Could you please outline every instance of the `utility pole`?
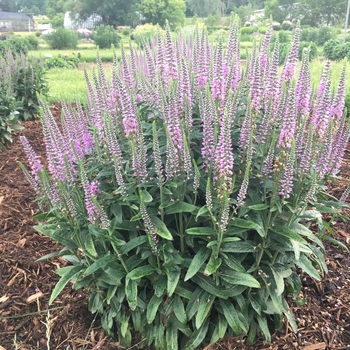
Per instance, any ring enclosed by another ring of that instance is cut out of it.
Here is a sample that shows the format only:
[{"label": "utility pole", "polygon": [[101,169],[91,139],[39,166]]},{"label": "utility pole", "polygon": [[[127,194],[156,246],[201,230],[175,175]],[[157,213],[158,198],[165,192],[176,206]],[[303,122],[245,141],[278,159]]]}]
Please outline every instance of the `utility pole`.
[{"label": "utility pole", "polygon": [[348,26],[348,22],[350,9],[350,0],[348,0],[348,4],[347,8],[346,19],[344,31],[343,44],[345,43],[347,31]]}]

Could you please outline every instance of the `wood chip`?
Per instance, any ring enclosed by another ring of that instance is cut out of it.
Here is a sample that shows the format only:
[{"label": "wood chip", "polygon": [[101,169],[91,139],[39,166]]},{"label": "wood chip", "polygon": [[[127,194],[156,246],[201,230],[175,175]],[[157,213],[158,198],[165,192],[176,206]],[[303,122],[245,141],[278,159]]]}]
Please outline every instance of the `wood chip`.
[{"label": "wood chip", "polygon": [[17,243],[17,246],[21,248],[23,248],[26,243],[26,238],[22,238],[24,239],[20,239]]},{"label": "wood chip", "polygon": [[7,350],[5,348],[0,345],[0,350]]},{"label": "wood chip", "polygon": [[306,346],[301,349],[303,350],[322,350],[326,349],[326,343],[322,342],[323,343],[319,343]]},{"label": "wood chip", "polygon": [[9,297],[5,295],[1,297],[0,298],[0,303],[2,303],[8,300],[9,298]]},{"label": "wood chip", "polygon": [[29,304],[33,302],[34,302],[40,298],[44,296],[45,295],[41,292],[37,292],[39,293],[36,293],[32,295],[27,298],[26,302]]}]

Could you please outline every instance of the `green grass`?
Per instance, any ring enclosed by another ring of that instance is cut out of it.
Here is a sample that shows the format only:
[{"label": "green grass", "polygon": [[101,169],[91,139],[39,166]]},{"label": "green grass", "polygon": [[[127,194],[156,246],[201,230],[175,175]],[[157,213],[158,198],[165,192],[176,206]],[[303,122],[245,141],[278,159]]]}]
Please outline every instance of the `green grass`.
[{"label": "green grass", "polygon": [[[46,101],[49,103],[53,103],[59,101],[65,101],[69,103],[75,103],[79,99],[82,103],[86,102],[87,90],[86,83],[83,70],[73,69],[63,69],[55,68],[47,71],[46,77],[49,83],[50,94]],[[111,72],[111,68],[106,68],[106,73],[108,80]],[[92,67],[88,70],[90,77],[91,75]]]}]

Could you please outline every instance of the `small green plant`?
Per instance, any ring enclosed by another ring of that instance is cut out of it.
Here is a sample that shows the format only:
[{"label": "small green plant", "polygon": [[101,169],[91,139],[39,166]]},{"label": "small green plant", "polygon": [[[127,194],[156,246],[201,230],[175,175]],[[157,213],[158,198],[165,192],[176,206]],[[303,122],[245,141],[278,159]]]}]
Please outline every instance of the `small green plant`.
[{"label": "small green plant", "polygon": [[51,49],[74,49],[77,47],[78,41],[78,34],[74,31],[68,29],[62,28],[58,28],[56,29],[50,33],[43,36],[44,40],[47,42]]},{"label": "small green plant", "polygon": [[249,35],[255,32],[256,31],[257,31],[255,27],[242,27],[240,30],[241,35]]},{"label": "small green plant", "polygon": [[332,39],[336,38],[337,32],[333,27],[325,26],[318,28],[318,33],[316,43],[318,46],[322,46],[328,41]]},{"label": "small green plant", "polygon": [[64,55],[60,55],[51,57],[44,57],[44,62],[45,66],[47,69],[58,68],[77,68],[80,61],[79,56],[74,54],[70,55],[66,54]]},{"label": "small green plant", "polygon": [[347,57],[349,57],[350,53],[350,43],[348,42],[343,44],[340,40],[336,39],[331,39],[324,44],[323,49],[324,55],[326,59],[333,61],[340,61]]},{"label": "small green plant", "polygon": [[113,46],[118,48],[121,38],[118,34],[118,32],[111,26],[106,26],[102,25],[97,28],[97,29],[93,34],[93,39],[96,45],[101,49],[109,49]]},{"label": "small green plant", "polygon": [[[158,31],[164,35],[164,30],[162,29],[158,26],[152,24],[146,23],[147,24],[137,26],[133,32],[132,35],[133,38],[139,47],[143,47],[143,46],[145,42],[150,44],[156,37]],[[185,27],[192,28],[192,26],[191,26],[187,26]]]},{"label": "small green plant", "polygon": [[304,50],[309,50],[309,59],[310,61],[314,59],[318,56],[318,52],[316,44],[313,42],[305,42],[301,41],[300,43],[299,50],[299,54],[298,56],[299,60],[302,60],[302,58]]}]

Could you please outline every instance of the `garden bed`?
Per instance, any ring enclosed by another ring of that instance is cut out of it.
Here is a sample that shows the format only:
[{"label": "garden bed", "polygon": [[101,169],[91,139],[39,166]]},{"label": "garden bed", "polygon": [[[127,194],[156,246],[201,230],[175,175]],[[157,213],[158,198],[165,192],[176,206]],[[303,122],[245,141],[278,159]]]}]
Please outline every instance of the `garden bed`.
[{"label": "garden bed", "polygon": [[[19,161],[28,164],[18,136],[25,135],[43,162],[45,151],[40,120],[23,122],[25,129],[15,134],[13,144],[5,151],[0,153],[0,174],[1,180],[0,197],[0,349],[14,349],[14,339],[19,349],[57,349],[110,349],[118,349],[118,343],[105,337],[98,320],[87,311],[87,297],[80,291],[74,291],[67,287],[49,308],[48,303],[51,292],[58,279],[55,273],[56,268],[66,265],[66,260],[56,259],[35,263],[36,259],[57,250],[56,243],[34,231],[32,216],[39,211],[34,201],[34,193],[18,165]],[[259,341],[249,346],[244,345],[240,339],[225,339],[214,345],[206,346],[205,350],[222,349],[302,349],[306,350],[331,349],[350,349],[350,256],[340,248],[326,244],[328,249],[327,262],[329,273],[319,284],[308,277],[304,278],[300,305],[305,298],[306,304],[298,306],[294,304],[292,308],[298,323],[298,334],[292,333],[288,327],[274,335],[272,345]],[[350,224],[342,221],[335,226],[335,238],[350,246]],[[340,175],[345,179],[350,177],[350,151],[347,150]],[[338,198],[347,185],[347,180],[341,180],[336,186],[332,186],[332,193]],[[56,105],[51,110],[58,120],[60,114],[60,105]]]}]

